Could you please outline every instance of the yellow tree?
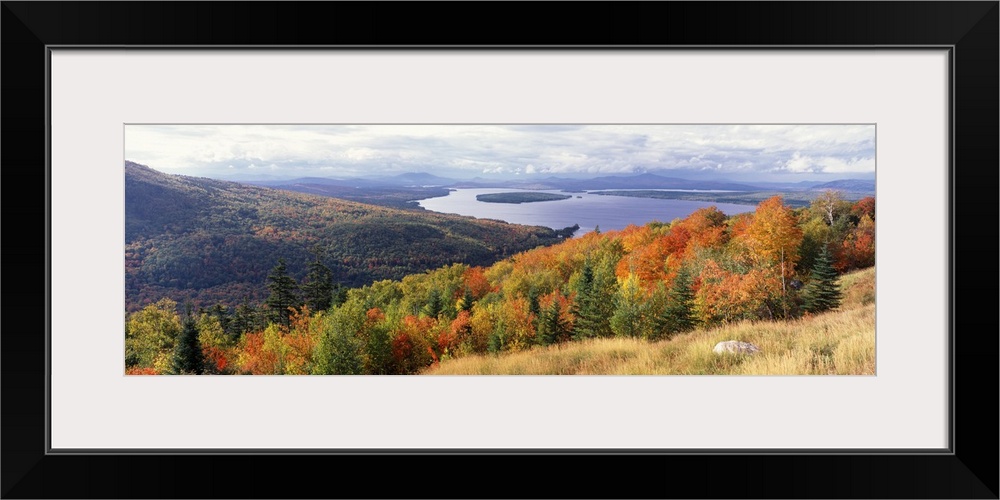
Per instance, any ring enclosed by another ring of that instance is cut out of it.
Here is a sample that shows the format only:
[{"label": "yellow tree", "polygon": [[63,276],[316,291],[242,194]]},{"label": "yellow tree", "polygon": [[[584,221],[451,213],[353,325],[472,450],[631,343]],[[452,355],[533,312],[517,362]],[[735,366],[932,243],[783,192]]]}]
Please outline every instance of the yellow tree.
[{"label": "yellow tree", "polygon": [[176,302],[168,298],[164,298],[154,304],[149,305],[140,311],[131,314],[128,318],[125,330],[125,361],[126,367],[152,368],[158,373],[163,373],[168,370],[170,360],[176,339],[182,330],[181,322],[176,310]]},{"label": "yellow tree", "polygon": [[755,267],[770,270],[772,274],[780,275],[783,299],[787,293],[786,280],[794,274],[795,266],[799,259],[798,250],[803,238],[802,230],[798,227],[796,218],[791,208],[785,205],[780,196],[774,196],[763,201],[758,205],[751,221],[741,237],[749,260]]}]

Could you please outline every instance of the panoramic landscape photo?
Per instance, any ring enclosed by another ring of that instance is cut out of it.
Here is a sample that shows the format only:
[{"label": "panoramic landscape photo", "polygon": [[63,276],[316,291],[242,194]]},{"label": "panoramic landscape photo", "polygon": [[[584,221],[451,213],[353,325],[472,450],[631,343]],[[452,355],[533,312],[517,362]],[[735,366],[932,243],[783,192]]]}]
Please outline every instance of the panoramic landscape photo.
[{"label": "panoramic landscape photo", "polygon": [[128,375],[871,375],[875,373],[875,128],[874,124],[815,125],[125,125],[124,371]]}]

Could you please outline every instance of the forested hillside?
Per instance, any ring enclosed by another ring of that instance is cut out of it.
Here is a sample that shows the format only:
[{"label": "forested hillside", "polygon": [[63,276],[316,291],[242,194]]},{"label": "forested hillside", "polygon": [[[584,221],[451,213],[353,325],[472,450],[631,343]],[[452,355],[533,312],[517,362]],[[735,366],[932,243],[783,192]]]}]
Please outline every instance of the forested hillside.
[{"label": "forested hillside", "polygon": [[[476,354],[445,360],[424,370],[422,374],[540,375],[544,374],[617,375],[719,375],[734,374],[757,375],[825,375],[830,374],[875,375],[875,340],[874,267],[845,273],[840,281],[843,298],[839,308],[784,321],[761,321],[745,320],[694,329],[654,341],[630,337],[611,337],[537,347],[504,355]],[[761,349],[753,356],[717,355],[712,350],[717,343],[736,339],[749,342]]]},{"label": "forested hillside", "polygon": [[[812,322],[848,304],[864,309],[850,315],[851,329],[861,335],[859,362],[839,365],[850,373],[868,373],[874,333],[874,273],[853,273],[844,287],[844,274],[875,265],[875,198],[847,201],[837,192],[827,191],[806,207],[794,209],[777,196],[762,201],[754,212],[730,217],[712,207],[699,210],[685,218],[605,233],[595,232],[551,246],[522,252],[487,267],[453,261],[433,270],[408,275],[399,280],[382,280],[341,293],[327,291],[324,265],[313,265],[308,278],[296,281],[280,263],[267,272],[267,303],[189,310],[166,298],[128,316],[126,328],[126,370],[131,373],[308,374],[415,374],[461,358],[501,357],[552,349],[552,345],[579,346],[613,338],[629,340],[631,347],[652,346],[690,332],[713,331],[703,339],[732,332],[765,344],[793,349],[798,328],[816,337],[802,349],[817,349],[808,364],[838,356],[830,341],[836,334],[836,321]],[[384,227],[354,225],[367,238],[385,238]],[[364,220],[380,221],[367,207],[331,201],[334,206],[366,211]],[[841,373],[830,364],[812,368],[818,373]],[[697,368],[680,373],[719,373],[710,369]],[[483,363],[475,362],[466,373],[478,373]],[[191,189],[210,189],[210,183]]]},{"label": "forested hillside", "polygon": [[266,277],[281,257],[285,259],[290,277],[303,280],[310,262],[319,261],[331,270],[334,282],[351,288],[384,279],[395,279],[454,263],[485,266],[512,254],[562,240],[551,228],[523,226],[458,216],[381,207],[326,197],[301,194],[210,179],[165,174],[128,161],[125,165],[125,234],[126,310],[133,311],[165,297],[176,302],[191,301],[195,307],[219,304],[230,307],[244,302],[255,303],[267,298]]}]

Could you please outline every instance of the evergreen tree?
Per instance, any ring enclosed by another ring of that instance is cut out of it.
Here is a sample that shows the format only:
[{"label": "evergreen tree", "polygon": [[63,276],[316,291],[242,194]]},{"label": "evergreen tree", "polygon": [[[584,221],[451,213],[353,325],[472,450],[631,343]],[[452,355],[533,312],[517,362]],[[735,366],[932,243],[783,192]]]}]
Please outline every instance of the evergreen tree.
[{"label": "evergreen tree", "polygon": [[320,261],[318,255],[316,259],[309,264],[308,272],[302,287],[304,301],[311,311],[326,311],[331,307],[333,299],[333,275],[331,270]]},{"label": "evergreen tree", "polygon": [[663,311],[655,320],[655,325],[660,334],[668,336],[693,329],[696,324],[696,320],[692,312],[694,304],[694,294],[692,288],[693,278],[688,268],[682,267],[678,272],[668,293],[666,306]]},{"label": "evergreen tree", "polygon": [[299,305],[296,293],[298,287],[295,282],[287,273],[286,265],[283,258],[279,258],[278,263],[271,271],[267,278],[268,282],[267,286],[270,291],[270,295],[265,302],[269,309],[269,319],[274,322],[286,327],[290,325],[291,307],[295,307]]},{"label": "evergreen tree", "polygon": [[594,334],[598,337],[609,337],[613,335],[610,323],[610,319],[615,311],[615,303],[614,299],[618,288],[618,282],[615,273],[615,268],[618,262],[618,256],[608,254],[602,257],[594,271],[594,280],[591,292],[591,301],[594,311],[591,319],[594,327]]},{"label": "evergreen tree", "polygon": [[199,337],[199,332],[195,320],[191,315],[189,310],[186,318],[184,321],[183,329],[178,337],[173,353],[172,364],[172,372],[175,374],[202,374],[204,362]]},{"label": "evergreen tree", "polygon": [[817,257],[811,275],[810,281],[803,290],[804,308],[808,312],[816,313],[837,308],[840,304],[841,294],[837,273],[832,264],[829,252],[824,245]]},{"label": "evergreen tree", "polygon": [[444,305],[440,290],[436,288],[432,288],[429,294],[428,301],[422,309],[421,312],[428,317],[436,319],[442,312]]},{"label": "evergreen tree", "polygon": [[260,313],[257,306],[250,303],[248,296],[244,296],[242,303],[235,308],[232,319],[228,323],[226,329],[226,334],[233,340],[237,340],[243,334],[262,330],[264,326]]},{"label": "evergreen tree", "polygon": [[595,306],[593,303],[593,294],[594,278],[592,266],[588,259],[584,263],[580,279],[578,282],[576,292],[577,292],[576,299],[571,311],[575,318],[574,329],[573,336],[575,340],[582,340],[596,336],[595,329]]},{"label": "evergreen tree", "polygon": [[528,293],[528,298],[529,312],[532,316],[532,325],[537,333],[540,331],[542,314],[540,306],[538,294],[536,289],[532,287]]},{"label": "evergreen tree", "polygon": [[608,337],[612,335],[610,319],[614,312],[615,304],[613,299],[617,284],[614,272],[615,260],[605,256],[595,269],[589,262],[585,262],[577,289],[577,300],[573,310],[576,319],[573,335],[575,340],[599,337]]},{"label": "evergreen tree", "polygon": [[551,304],[541,315],[538,328],[539,340],[542,345],[549,345],[557,343],[561,341],[568,335],[569,331],[566,321],[562,318],[560,304],[558,297],[554,297]]},{"label": "evergreen tree", "polygon": [[488,338],[487,351],[492,354],[497,354],[501,353],[504,349],[505,341],[504,337],[502,333],[498,331],[493,331]]},{"label": "evergreen tree", "polygon": [[630,273],[627,278],[623,280],[613,300],[614,312],[609,321],[610,326],[615,336],[620,337],[640,337],[647,329],[646,306],[636,274]]},{"label": "evergreen tree", "polygon": [[220,304],[216,304],[209,309],[208,314],[218,320],[219,324],[224,332],[229,331],[232,318],[232,314],[228,307],[226,307]]},{"label": "evergreen tree", "polygon": [[351,289],[339,283],[333,284],[332,293],[332,301],[330,307],[335,308],[340,306],[346,302],[348,298],[348,291]]},{"label": "evergreen tree", "polygon": [[474,301],[474,297],[473,297],[471,289],[467,288],[466,289],[463,296],[462,301],[461,311],[466,311],[471,312]]}]

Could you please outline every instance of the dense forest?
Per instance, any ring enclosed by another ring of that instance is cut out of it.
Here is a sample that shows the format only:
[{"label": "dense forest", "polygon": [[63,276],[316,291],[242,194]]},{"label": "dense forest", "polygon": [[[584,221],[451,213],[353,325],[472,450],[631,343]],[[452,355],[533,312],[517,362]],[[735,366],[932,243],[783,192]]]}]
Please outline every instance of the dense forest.
[{"label": "dense forest", "polygon": [[208,307],[217,304],[233,308],[245,302],[261,302],[268,294],[262,283],[279,258],[286,258],[289,276],[304,280],[309,262],[318,260],[330,269],[335,283],[349,288],[387,279],[400,279],[404,276],[455,262],[482,266],[525,250],[562,241],[564,234],[545,227],[525,226],[419,210],[404,210],[210,179],[165,174],[128,161],[125,165],[125,271],[126,311],[134,312],[165,297],[177,302],[191,302],[196,307]]},{"label": "dense forest", "polygon": [[[789,324],[837,310],[843,299],[843,274],[875,265],[875,199],[870,197],[851,202],[835,191],[825,191],[805,206],[793,209],[779,195],[761,201],[754,212],[729,217],[713,207],[698,210],[685,218],[603,233],[597,231],[553,245],[526,250],[487,266],[463,262],[409,237],[410,233],[393,231],[394,224],[417,225],[419,214],[385,212],[344,202],[255,193],[255,214],[238,212],[251,209],[249,201],[218,203],[210,211],[184,205],[184,201],[240,196],[239,188],[173,177],[183,188],[172,191],[180,198],[162,207],[149,207],[149,218],[136,221],[130,230],[134,241],[174,216],[159,211],[187,211],[219,217],[209,226],[179,224],[165,229],[174,237],[205,230],[207,242],[230,224],[250,224],[256,234],[270,230],[281,233],[275,244],[250,264],[261,271],[257,280],[248,276],[244,284],[261,290],[264,301],[194,306],[164,297],[126,315],[126,372],[132,374],[417,374],[460,358],[499,356],[614,338],[657,343],[692,330],[747,323]],[[330,255],[345,246],[380,255],[386,245],[398,245],[418,255],[441,257],[449,262],[398,278],[382,279],[375,272],[363,287],[337,288],[334,277],[345,272]],[[527,244],[546,243],[538,232],[521,234],[517,226],[497,225],[474,236],[498,247],[515,235]],[[204,240],[180,238],[186,246],[173,249],[177,258],[204,258],[198,247]],[[316,224],[295,230],[282,225],[280,217],[302,212]],[[322,225],[346,216],[329,214],[352,214],[342,233],[321,230]],[[214,197],[182,197],[190,191],[212,189]],[[324,241],[326,254],[310,255],[308,248]],[[458,225],[465,219],[448,217],[447,222]],[[425,231],[445,231],[425,223]],[[293,265],[305,271],[295,277]]]}]

